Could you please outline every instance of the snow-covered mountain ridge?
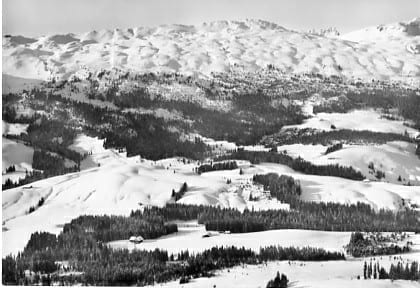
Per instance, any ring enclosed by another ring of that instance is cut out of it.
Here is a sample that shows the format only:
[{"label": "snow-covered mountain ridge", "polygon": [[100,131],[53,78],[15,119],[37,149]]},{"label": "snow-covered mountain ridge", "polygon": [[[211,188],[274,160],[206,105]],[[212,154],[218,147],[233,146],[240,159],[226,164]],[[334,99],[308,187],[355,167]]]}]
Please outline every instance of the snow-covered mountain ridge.
[{"label": "snow-covered mountain ridge", "polygon": [[[394,80],[420,79],[420,64],[418,50],[420,44],[419,27],[419,18],[405,23],[382,25],[380,30],[375,27],[344,35],[337,39],[289,30],[274,23],[258,20],[209,22],[198,26],[176,25],[164,25],[150,28],[144,27],[125,29],[103,30],[77,34],[49,35],[36,38],[6,35],[3,39],[3,73],[18,77],[47,80],[54,79],[65,79],[82,70],[96,71],[115,68],[141,73],[150,72],[175,72],[187,74],[209,75],[213,72],[226,72],[239,65],[248,71],[255,71],[271,64],[285,72],[302,73],[312,72],[327,75],[338,75],[351,78]],[[381,35],[382,39],[392,39],[392,41],[364,41],[371,38],[372,31]]]},{"label": "snow-covered mountain ridge", "polygon": [[357,31],[355,31],[342,35],[341,39],[359,42],[363,41],[368,42],[372,42],[380,40],[384,40],[388,41],[393,40],[408,40],[412,38],[420,36],[420,17],[419,17],[407,22],[402,22],[386,25],[380,25],[372,27],[368,27]]}]

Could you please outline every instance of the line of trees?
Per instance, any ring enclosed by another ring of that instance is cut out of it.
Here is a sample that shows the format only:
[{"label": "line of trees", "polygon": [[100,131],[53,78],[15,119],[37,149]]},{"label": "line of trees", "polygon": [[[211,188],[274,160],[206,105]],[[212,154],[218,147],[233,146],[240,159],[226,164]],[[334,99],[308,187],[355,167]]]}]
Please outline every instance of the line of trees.
[{"label": "line of trees", "polygon": [[277,246],[271,245],[273,246],[261,247],[259,253],[259,258],[263,261],[285,260],[298,261],[320,261],[341,260],[345,260],[344,254],[340,252],[333,252],[327,251],[321,248],[305,247],[300,248],[298,247],[285,247]]},{"label": "line of trees", "polygon": [[368,205],[359,203],[355,205],[344,205],[332,203],[310,203],[298,202],[288,211],[283,210],[251,211],[246,210],[242,213],[235,210],[221,210],[216,213],[209,211],[200,214],[198,219],[200,223],[204,224],[207,230],[226,231],[230,231],[233,233],[244,233],[262,231],[276,229],[306,229],[328,231],[382,231],[420,231],[418,216],[414,211],[408,211],[394,212],[383,210],[376,212]]},{"label": "line of trees", "polygon": [[343,148],[343,144],[342,143],[338,143],[333,145],[328,147],[325,153],[326,155],[333,152],[340,150]]},{"label": "line of trees", "polygon": [[391,141],[401,141],[412,142],[413,140],[408,135],[402,134],[377,132],[366,130],[356,130],[344,129],[325,131],[320,131],[310,128],[305,128],[303,129],[292,129],[266,137],[260,142],[263,144],[269,146],[285,145],[297,143],[312,145],[321,144],[325,146],[333,144],[335,142],[339,141],[350,144],[384,144]]},{"label": "line of trees", "polygon": [[282,164],[288,166],[294,170],[306,174],[325,176],[331,176],[345,178],[355,180],[363,180],[364,176],[358,171],[351,167],[345,167],[337,164],[323,165],[316,165],[299,157],[298,158],[294,158],[286,154],[273,151],[268,152],[264,151],[252,151],[238,150],[238,151],[216,158],[219,160],[226,160],[230,159],[247,160],[254,164],[258,164],[262,162],[268,162]]},{"label": "line of trees", "polygon": [[197,169],[197,173],[199,174],[207,172],[223,170],[233,170],[238,168],[237,162],[235,161],[222,161],[224,162],[219,162],[213,163],[213,162],[209,164],[204,164],[200,165]]},{"label": "line of trees", "polygon": [[388,271],[377,262],[372,265],[372,261],[368,264],[365,260],[363,270],[364,279],[384,279],[399,280],[403,280],[420,281],[420,271],[419,264],[416,260],[410,263],[412,264],[406,263],[405,268],[401,262],[399,262],[396,264],[392,263]]}]

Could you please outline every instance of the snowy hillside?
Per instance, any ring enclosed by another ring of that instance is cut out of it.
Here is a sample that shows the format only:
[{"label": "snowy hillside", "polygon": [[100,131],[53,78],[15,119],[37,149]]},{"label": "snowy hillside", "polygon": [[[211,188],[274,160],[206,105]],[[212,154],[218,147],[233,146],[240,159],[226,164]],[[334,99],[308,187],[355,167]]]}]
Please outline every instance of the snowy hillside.
[{"label": "snowy hillside", "polygon": [[[343,35],[342,40],[288,30],[276,24],[258,20],[245,21],[223,21],[207,23],[198,26],[166,25],[157,27],[92,31],[80,34],[48,35],[35,38],[7,35],[3,38],[3,73],[19,77],[37,79],[67,78],[74,74],[80,78],[87,78],[91,72],[96,73],[102,69],[118,68],[129,71],[146,72],[156,72],[160,71],[207,75],[213,72],[225,72],[236,66],[242,67],[248,71],[256,70],[271,64],[284,71],[300,73],[313,72],[322,74],[371,79],[399,79],[416,78],[420,76],[420,62],[417,54],[419,42],[417,21],[399,24],[397,37],[391,42],[376,43],[372,42],[355,43],[364,35],[369,39],[371,32]],[[384,30],[394,31],[394,26],[383,26]],[[384,34],[384,41],[395,34]]]},{"label": "snowy hillside", "polygon": [[[175,158],[156,161],[143,160],[137,157],[126,158],[124,153],[120,154],[113,150],[102,149],[102,140],[83,136],[79,136],[72,149],[93,153],[85,160],[87,169],[80,172],[46,179],[20,187],[3,191],[2,199],[3,221],[3,239],[8,245],[3,247],[3,255],[21,250],[34,231],[46,231],[58,233],[63,225],[78,216],[85,214],[114,214],[127,215],[132,211],[146,205],[162,206],[173,201],[171,194],[172,189],[178,189],[185,181],[189,187],[188,191],[178,203],[210,205],[242,209],[288,209],[288,205],[275,200],[262,197],[257,201],[249,201],[250,190],[255,195],[263,196],[263,192],[250,184],[253,175],[273,172],[292,176],[301,182],[303,193],[303,199],[313,201],[329,201],[343,203],[354,203],[361,202],[369,204],[376,209],[385,208],[397,210],[402,207],[403,199],[410,199],[411,203],[420,205],[420,192],[417,186],[404,186],[387,183],[376,182],[368,183],[340,178],[300,174],[283,165],[271,164],[251,165],[245,161],[237,161],[243,172],[241,176],[238,169],[209,172],[201,175],[192,172],[196,166],[196,162],[185,163],[180,159]],[[29,207],[38,203],[42,196],[46,202],[28,215]],[[232,179],[228,185],[226,179]]]}]

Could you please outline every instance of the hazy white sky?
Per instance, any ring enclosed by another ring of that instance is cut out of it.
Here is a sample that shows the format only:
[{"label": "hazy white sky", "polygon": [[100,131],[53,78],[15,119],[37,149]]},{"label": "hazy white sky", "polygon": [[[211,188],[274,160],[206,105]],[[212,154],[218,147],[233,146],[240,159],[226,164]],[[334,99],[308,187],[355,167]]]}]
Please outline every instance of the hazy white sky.
[{"label": "hazy white sky", "polygon": [[254,18],[272,21],[291,29],[304,30],[315,28],[337,27],[339,31],[346,32],[368,26],[407,20],[420,16],[420,0],[224,0],[102,0],[2,0],[3,16],[3,34],[41,35],[51,33],[81,32],[106,28],[124,28],[140,26],[150,26],[175,23],[182,24],[198,24],[206,21]]}]

